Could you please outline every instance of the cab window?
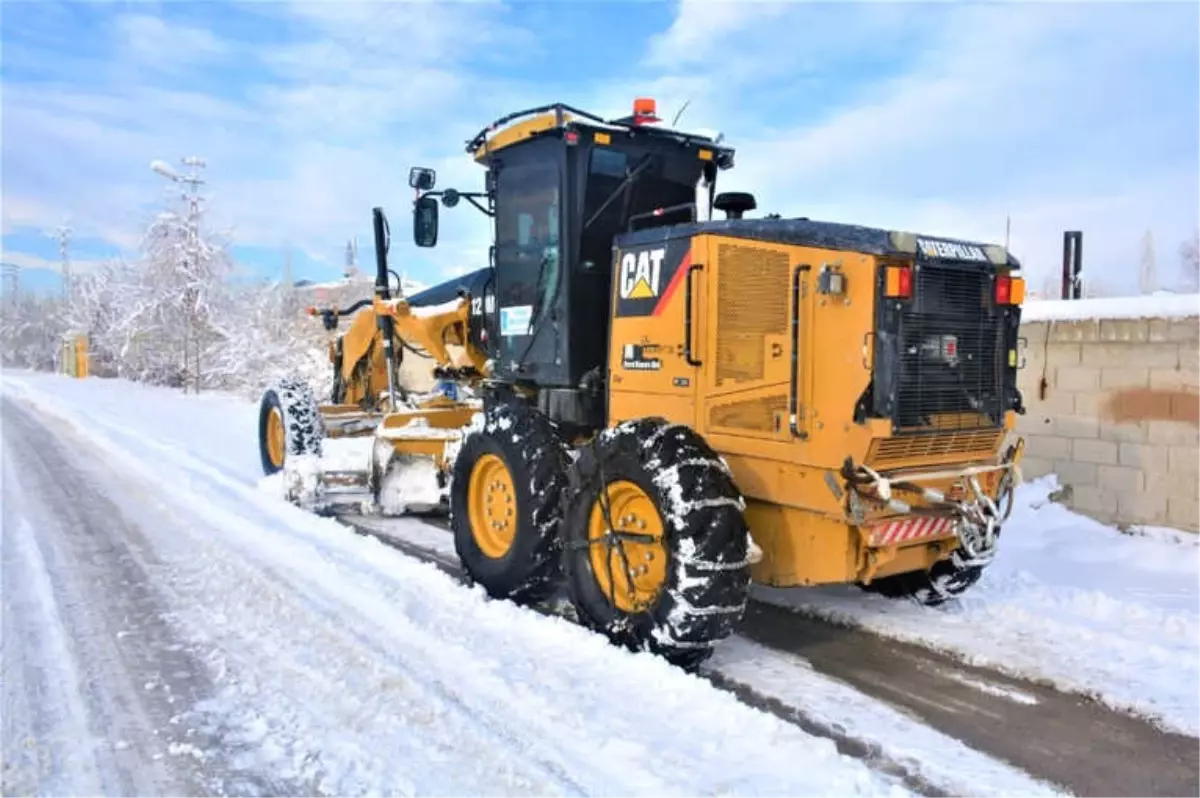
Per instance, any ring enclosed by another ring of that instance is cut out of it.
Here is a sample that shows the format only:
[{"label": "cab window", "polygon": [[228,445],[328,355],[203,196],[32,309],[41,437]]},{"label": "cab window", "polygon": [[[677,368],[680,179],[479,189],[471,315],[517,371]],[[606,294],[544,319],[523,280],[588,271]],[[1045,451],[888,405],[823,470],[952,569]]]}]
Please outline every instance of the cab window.
[{"label": "cab window", "polygon": [[537,315],[551,305],[559,290],[561,256],[559,240],[559,220],[560,186],[558,166],[554,163],[541,162],[515,165],[502,169],[497,176],[496,257],[510,291],[504,301],[506,305],[532,305]]}]

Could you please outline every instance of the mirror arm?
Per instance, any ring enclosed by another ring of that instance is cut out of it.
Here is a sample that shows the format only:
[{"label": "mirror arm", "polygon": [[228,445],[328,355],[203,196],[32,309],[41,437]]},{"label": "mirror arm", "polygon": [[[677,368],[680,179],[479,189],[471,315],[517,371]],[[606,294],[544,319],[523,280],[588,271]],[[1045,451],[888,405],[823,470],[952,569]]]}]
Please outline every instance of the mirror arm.
[{"label": "mirror arm", "polygon": [[494,216],[494,212],[483,206],[477,201],[476,196],[481,196],[486,197],[486,194],[464,194],[460,196],[464,196],[471,204],[487,216],[492,217]]}]

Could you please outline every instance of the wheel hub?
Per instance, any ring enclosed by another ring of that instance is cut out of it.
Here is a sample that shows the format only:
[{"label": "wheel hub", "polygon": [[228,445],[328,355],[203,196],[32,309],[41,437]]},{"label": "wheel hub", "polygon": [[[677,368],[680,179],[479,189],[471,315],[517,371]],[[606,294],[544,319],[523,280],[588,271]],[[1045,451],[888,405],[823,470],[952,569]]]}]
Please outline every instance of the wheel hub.
[{"label": "wheel hub", "polygon": [[285,457],[286,441],[285,430],[281,413],[278,408],[272,407],[269,412],[267,422],[267,444],[268,454],[272,463],[277,467],[282,467]]},{"label": "wheel hub", "polygon": [[666,582],[667,554],[663,541],[663,523],[653,500],[641,487],[630,481],[622,480],[607,484],[604,492],[592,505],[588,532],[591,567],[598,585],[613,606],[627,613],[640,612],[654,603]]},{"label": "wheel hub", "polygon": [[472,470],[468,490],[468,513],[472,534],[481,551],[490,558],[498,559],[506,555],[512,546],[516,533],[517,519],[516,491],[510,471],[502,459],[494,454],[484,454],[476,463]]}]

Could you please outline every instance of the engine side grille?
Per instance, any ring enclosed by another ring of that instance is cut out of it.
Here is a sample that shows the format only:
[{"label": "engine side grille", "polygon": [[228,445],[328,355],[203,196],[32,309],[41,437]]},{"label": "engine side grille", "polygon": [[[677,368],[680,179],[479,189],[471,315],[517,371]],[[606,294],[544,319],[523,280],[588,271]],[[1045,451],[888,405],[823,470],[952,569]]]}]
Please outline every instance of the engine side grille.
[{"label": "engine side grille", "polygon": [[764,335],[786,333],[788,321],[788,258],[785,252],[748,246],[720,245],[718,252],[718,318],[715,324],[717,352],[716,383],[753,381],[764,379]]},{"label": "engine side grille", "polygon": [[988,429],[934,434],[924,434],[872,440],[865,463],[874,467],[887,467],[912,464],[914,460],[924,465],[987,459],[995,454],[1004,436],[1004,431]]},{"label": "engine side grille", "polygon": [[901,312],[899,328],[899,370],[894,419],[897,427],[935,427],[942,430],[997,426],[1002,422],[1003,328],[991,295],[991,275],[981,270],[922,265],[915,270],[914,301]]},{"label": "engine side grille", "polygon": [[776,432],[776,417],[784,417],[787,405],[787,395],[775,395],[712,406],[710,413],[710,425],[714,427],[722,427],[767,432]]}]

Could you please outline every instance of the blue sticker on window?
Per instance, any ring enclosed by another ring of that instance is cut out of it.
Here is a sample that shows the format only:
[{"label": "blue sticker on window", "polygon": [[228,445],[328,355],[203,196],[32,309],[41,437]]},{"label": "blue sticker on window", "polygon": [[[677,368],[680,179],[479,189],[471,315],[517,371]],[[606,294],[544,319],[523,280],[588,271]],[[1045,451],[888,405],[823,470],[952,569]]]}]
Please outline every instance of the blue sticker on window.
[{"label": "blue sticker on window", "polygon": [[500,333],[502,337],[519,336],[529,334],[529,328],[532,317],[532,306],[528,305],[505,307],[500,308]]}]

